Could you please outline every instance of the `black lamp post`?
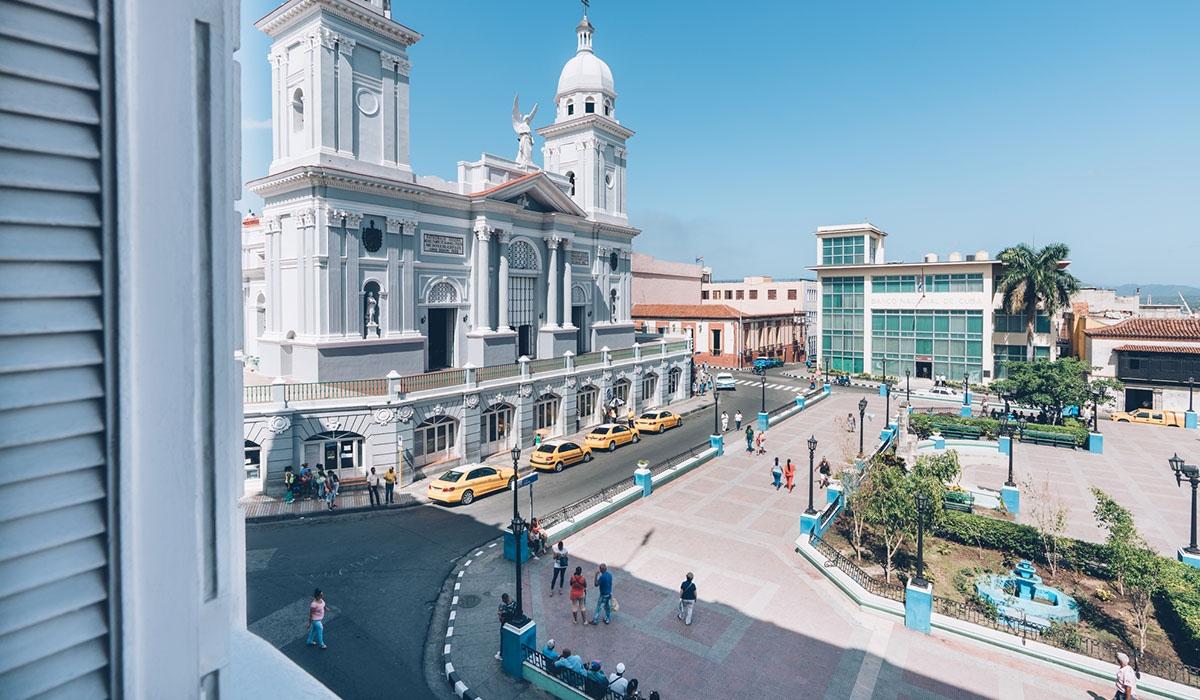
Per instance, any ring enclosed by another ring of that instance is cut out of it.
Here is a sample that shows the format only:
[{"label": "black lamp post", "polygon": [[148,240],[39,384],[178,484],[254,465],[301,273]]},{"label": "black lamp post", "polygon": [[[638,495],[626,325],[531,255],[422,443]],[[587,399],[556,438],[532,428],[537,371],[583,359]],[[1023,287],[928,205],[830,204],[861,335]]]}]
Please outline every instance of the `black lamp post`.
[{"label": "black lamp post", "polygon": [[714,394],[714,426],[713,435],[721,435],[720,421],[719,398],[720,394],[714,383],[713,396]]},{"label": "black lamp post", "polygon": [[885,427],[890,424],[890,401],[891,385],[885,373],[885,380],[884,384],[885,388]]},{"label": "black lamp post", "polygon": [[916,502],[917,514],[918,535],[917,540],[917,568],[916,575],[911,583],[916,586],[925,587],[929,583],[924,579],[923,544],[923,532],[927,512],[930,505],[928,495],[923,492],[918,492],[915,497]]},{"label": "black lamp post", "polygon": [[765,368],[759,367],[754,367],[752,371],[755,374],[760,376],[761,382],[761,405],[760,412],[766,413],[765,400],[765,384],[766,372]]},{"label": "black lamp post", "polygon": [[964,373],[963,379],[964,389],[964,406],[969,406],[970,402],[969,397],[969,374]]},{"label": "black lamp post", "polygon": [[810,459],[809,480],[808,506],[804,513],[810,515],[815,515],[817,512],[814,507],[813,499],[814,497],[814,466],[815,452],[818,442],[813,435],[807,441]]},{"label": "black lamp post", "polygon": [[1193,403],[1194,377],[1188,377],[1189,391],[1189,403],[1188,412],[1194,412]]},{"label": "black lamp post", "polygon": [[521,454],[520,446],[514,446],[511,451],[513,466],[513,517],[511,525],[514,539],[515,585],[515,614],[510,623],[518,627],[523,626],[526,618],[523,613],[522,572],[522,540],[524,528],[524,523],[520,516],[518,499],[519,491],[519,462]]},{"label": "black lamp post", "polygon": [[1177,484],[1181,486],[1185,479],[1189,481],[1192,489],[1191,508],[1190,544],[1184,551],[1190,554],[1200,556],[1200,548],[1197,543],[1197,490],[1200,485],[1200,466],[1185,464],[1183,459],[1176,454],[1168,460],[1176,476]]},{"label": "black lamp post", "polygon": [[1093,402],[1092,421],[1092,433],[1098,433],[1098,402],[1101,397],[1102,392],[1098,390],[1090,391]]},{"label": "black lamp post", "polygon": [[829,356],[825,356],[824,360],[825,374],[825,384],[829,384],[830,362]]},{"label": "black lamp post", "polygon": [[860,415],[859,425],[860,439],[860,444],[858,454],[860,458],[864,456],[864,432],[863,427],[865,413],[868,403],[867,398],[861,398],[858,404]]},{"label": "black lamp post", "polygon": [[1013,458],[1015,443],[1015,437],[1022,434],[1026,424],[1024,420],[1018,421],[1011,420],[1006,416],[1000,423],[1000,428],[1003,434],[1009,438],[1008,467],[1008,476],[1005,486],[1012,487],[1017,486],[1014,479]]},{"label": "black lamp post", "polygon": [[911,375],[911,371],[910,367],[905,369],[906,383],[906,402],[911,403],[910,383]]}]

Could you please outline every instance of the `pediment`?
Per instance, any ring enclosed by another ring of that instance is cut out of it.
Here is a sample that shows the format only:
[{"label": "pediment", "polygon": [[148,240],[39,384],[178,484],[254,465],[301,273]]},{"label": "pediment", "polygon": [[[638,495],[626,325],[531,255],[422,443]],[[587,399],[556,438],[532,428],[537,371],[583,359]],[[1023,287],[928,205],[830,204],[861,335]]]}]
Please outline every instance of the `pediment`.
[{"label": "pediment", "polygon": [[559,213],[582,217],[586,217],[586,213],[543,172],[537,172],[526,176],[472,195],[516,205],[527,210],[540,213]]}]

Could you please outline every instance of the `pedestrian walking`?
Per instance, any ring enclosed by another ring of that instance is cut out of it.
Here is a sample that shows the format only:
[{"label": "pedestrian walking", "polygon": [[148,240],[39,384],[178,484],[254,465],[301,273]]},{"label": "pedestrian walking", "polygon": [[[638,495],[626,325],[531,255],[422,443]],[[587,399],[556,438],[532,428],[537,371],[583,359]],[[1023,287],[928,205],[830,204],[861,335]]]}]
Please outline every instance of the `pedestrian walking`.
[{"label": "pedestrian walking", "polygon": [[331,469],[328,471],[326,479],[326,497],[328,509],[333,510],[336,506],[335,502],[340,486],[340,479],[335,471]]},{"label": "pedestrian walking", "polygon": [[602,608],[604,612],[604,623],[609,625],[612,611],[612,574],[608,571],[605,563],[601,563],[595,575],[594,583],[598,591],[598,597],[591,625],[598,625]]},{"label": "pedestrian walking", "polygon": [[320,500],[326,500],[326,486],[327,476],[322,464],[317,464],[317,471],[314,480],[316,487],[316,497]]},{"label": "pedestrian walking", "polygon": [[754,432],[752,427],[748,425],[745,430],[746,450],[748,452],[753,452],[753,448]]},{"label": "pedestrian walking", "polygon": [[727,432],[729,428],[729,416],[727,412],[723,411],[721,415],[721,427],[722,433]]},{"label": "pedestrian walking", "polygon": [[394,467],[390,467],[384,476],[385,488],[385,504],[390,505],[394,503],[394,490],[397,480],[397,476]]},{"label": "pedestrian walking", "polygon": [[784,470],[784,475],[787,489],[789,493],[793,491],[794,487],[795,467],[790,458],[787,458]]},{"label": "pedestrian walking", "polygon": [[765,432],[759,432],[755,438],[755,442],[757,447],[757,454],[761,455],[765,455]]},{"label": "pedestrian walking", "polygon": [[739,431],[742,429],[742,423],[744,417],[740,409],[735,412],[734,417],[735,425],[735,429]]},{"label": "pedestrian walking", "polygon": [[827,458],[823,457],[818,467],[818,471],[821,475],[821,487],[825,488],[829,486],[831,473],[831,466]]},{"label": "pedestrian walking", "polygon": [[566,586],[565,579],[569,561],[568,552],[562,540],[560,540],[553,551],[553,567],[552,580],[550,588],[550,595],[553,596],[556,582],[557,582],[560,595]]},{"label": "pedestrian walking", "polygon": [[687,572],[685,581],[680,585],[680,592],[679,609],[677,617],[685,622],[685,625],[690,626],[692,619],[696,598],[696,586],[694,582],[694,576],[692,572]]},{"label": "pedestrian walking", "polygon": [[367,478],[367,482],[369,494],[370,506],[374,507],[382,505],[379,493],[380,477],[377,475],[375,467],[371,467]]},{"label": "pedestrian walking", "polygon": [[781,479],[783,473],[779,463],[779,459],[775,457],[773,468],[772,467],[773,484],[777,491],[781,488],[782,484]]},{"label": "pedestrian walking", "polygon": [[283,478],[284,479],[285,491],[284,499],[285,503],[293,503],[295,495],[293,491],[295,483],[295,476],[290,465],[285,467]]},{"label": "pedestrian walking", "polygon": [[309,607],[308,624],[307,646],[317,645],[322,649],[326,649],[323,633],[323,622],[326,608],[326,604],[322,590],[318,588],[314,591],[312,600]]},{"label": "pedestrian walking", "polygon": [[1116,693],[1113,700],[1134,700],[1136,697],[1137,675],[1135,671],[1130,665],[1130,659],[1125,653],[1121,652],[1117,654],[1118,670],[1116,676]]},{"label": "pedestrian walking", "polygon": [[[498,606],[498,620],[500,624],[501,640],[503,639],[503,626],[512,620],[515,615],[515,604],[508,593],[501,594],[501,600]],[[494,657],[498,661],[502,659],[502,651],[497,651]]]},{"label": "pedestrian walking", "polygon": [[572,613],[573,624],[577,624],[581,620],[586,626],[587,622],[585,604],[586,606],[586,591],[587,585],[585,577],[582,574],[582,567],[577,566],[569,582],[570,588],[570,605]]},{"label": "pedestrian walking", "polygon": [[846,423],[848,432],[854,433],[855,429],[855,419],[852,413],[848,413],[847,419]]}]

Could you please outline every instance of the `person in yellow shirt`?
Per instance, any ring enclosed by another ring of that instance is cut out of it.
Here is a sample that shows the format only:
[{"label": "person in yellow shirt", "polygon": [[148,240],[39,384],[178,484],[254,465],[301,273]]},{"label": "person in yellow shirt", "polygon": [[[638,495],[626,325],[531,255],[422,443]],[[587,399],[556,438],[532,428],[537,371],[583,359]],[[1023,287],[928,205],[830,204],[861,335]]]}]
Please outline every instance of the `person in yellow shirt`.
[{"label": "person in yellow shirt", "polygon": [[385,505],[389,505],[394,503],[394,498],[393,494],[397,479],[397,474],[394,467],[390,467],[384,476],[385,486]]}]

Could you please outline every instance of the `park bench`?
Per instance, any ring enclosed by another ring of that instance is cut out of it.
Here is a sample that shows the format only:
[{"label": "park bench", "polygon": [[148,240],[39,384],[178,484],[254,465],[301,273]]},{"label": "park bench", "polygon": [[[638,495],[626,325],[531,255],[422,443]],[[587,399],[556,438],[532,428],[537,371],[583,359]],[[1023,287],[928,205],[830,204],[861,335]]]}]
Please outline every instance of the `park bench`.
[{"label": "park bench", "polygon": [[959,511],[969,513],[973,512],[974,495],[968,491],[954,491],[948,490],[944,493],[943,502],[943,509]]},{"label": "park bench", "polygon": [[1021,442],[1027,442],[1038,445],[1045,445],[1075,449],[1077,445],[1075,437],[1069,434],[1045,432],[1033,430],[1026,430],[1020,436]]},{"label": "park bench", "polygon": [[983,433],[981,429],[973,426],[953,424],[938,424],[934,423],[933,429],[941,434],[945,438],[978,440]]}]

